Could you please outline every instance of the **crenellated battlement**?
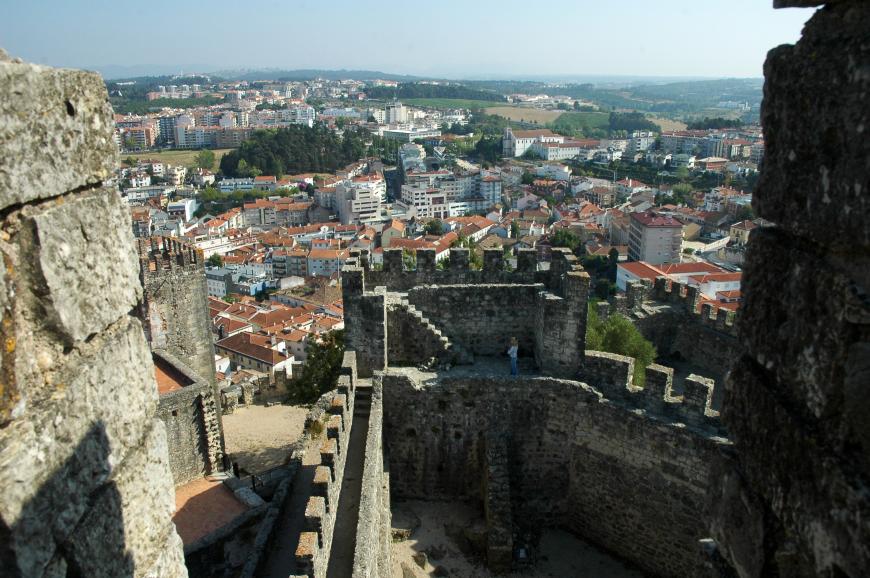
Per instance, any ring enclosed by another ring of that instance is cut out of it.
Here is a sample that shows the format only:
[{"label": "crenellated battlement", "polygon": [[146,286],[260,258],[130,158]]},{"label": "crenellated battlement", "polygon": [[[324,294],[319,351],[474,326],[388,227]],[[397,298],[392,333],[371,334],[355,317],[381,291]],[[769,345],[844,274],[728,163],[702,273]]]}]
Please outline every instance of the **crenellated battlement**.
[{"label": "crenellated battlement", "polygon": [[652,286],[652,290],[647,294],[654,300],[681,306],[688,315],[692,316],[695,321],[716,330],[731,334],[736,334],[735,322],[736,316],[735,312],[718,307],[712,303],[701,303],[701,295],[698,288],[684,283],[675,282],[663,277],[658,277]]},{"label": "crenellated battlement", "polygon": [[345,353],[336,389],[323,395],[308,416],[306,425],[309,430],[323,430],[322,441],[316,449],[319,462],[315,467],[314,476],[304,512],[304,526],[295,551],[298,572],[307,576],[324,576],[329,559],[338,506],[351,432],[356,391],[356,352],[349,351]]},{"label": "crenellated battlement", "polygon": [[[394,363],[414,366],[426,362],[428,358],[453,358],[454,362],[467,363],[476,356],[504,355],[510,338],[516,338],[522,356],[534,357],[541,372],[570,378],[581,364],[585,343],[586,313],[590,279],[569,249],[555,249],[548,269],[539,268],[535,250],[521,250],[516,271],[506,271],[501,250],[485,251],[482,270],[469,267],[469,249],[452,248],[448,268],[440,269],[436,266],[434,249],[416,251],[416,269],[406,269],[402,249],[386,249],[381,271],[370,267],[367,253],[355,250],[341,271],[347,343],[358,352],[360,372],[365,375]],[[401,323],[401,317],[391,304],[405,303],[404,308],[419,313],[419,323]],[[444,356],[422,345],[436,340],[443,343],[445,351],[450,350],[460,354]],[[422,347],[408,347],[409,342]]]},{"label": "crenellated battlement", "polygon": [[137,248],[143,272],[158,273],[162,271],[173,271],[178,269],[197,268],[204,268],[204,258],[201,250],[179,239],[167,237],[150,237],[137,239]]},{"label": "crenellated battlement", "polygon": [[579,261],[567,248],[553,248],[549,269],[539,268],[536,249],[519,249],[517,257],[517,266],[515,270],[509,270],[503,252],[499,249],[484,249],[483,254],[483,264],[481,269],[472,268],[468,248],[451,248],[449,260],[444,268],[438,268],[435,249],[417,249],[414,254],[416,267],[406,268],[404,249],[388,248],[384,250],[382,269],[377,269],[371,265],[369,252],[365,250],[353,250],[343,270],[343,282],[351,281],[353,288],[358,286],[357,281],[344,278],[361,276],[363,281],[361,291],[377,286],[383,286],[389,291],[405,291],[421,285],[527,284],[542,283],[550,290],[560,290],[563,275],[572,271],[582,271]]},{"label": "crenellated battlement", "polygon": [[711,379],[692,374],[686,378],[683,384],[683,396],[675,395],[673,389],[673,369],[657,364],[651,364],[645,368],[645,384],[641,387],[634,385],[633,378],[636,370],[634,358],[606,352],[587,350],[579,378],[599,391],[605,398],[625,404],[634,409],[641,410],[651,417],[711,431],[717,431],[721,428],[719,413],[711,408],[716,383]]}]

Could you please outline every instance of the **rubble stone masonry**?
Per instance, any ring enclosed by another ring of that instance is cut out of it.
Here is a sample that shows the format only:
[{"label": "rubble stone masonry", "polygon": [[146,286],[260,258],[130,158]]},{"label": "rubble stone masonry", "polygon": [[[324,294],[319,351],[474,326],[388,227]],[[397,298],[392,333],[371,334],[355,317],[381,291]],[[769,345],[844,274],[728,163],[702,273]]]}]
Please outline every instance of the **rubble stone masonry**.
[{"label": "rubble stone masonry", "polygon": [[[711,481],[711,465],[720,448],[728,446],[709,407],[713,384],[698,384],[704,395],[672,399],[663,382],[650,379],[647,387],[659,393],[631,391],[624,380],[622,400],[614,391],[603,392],[582,382],[548,377],[513,377],[488,374],[425,373],[412,368],[390,368],[375,378],[383,382],[385,446],[390,460],[391,495],[396,498],[417,499],[471,500],[482,504],[487,515],[489,567],[510,569],[511,520],[533,530],[560,525],[655,574],[665,576],[697,576],[700,559],[698,541],[707,534],[702,513]],[[599,359],[599,373],[609,364]],[[619,373],[619,360],[609,366]]]},{"label": "rubble stone masonry", "polygon": [[711,531],[721,554],[741,577],[776,576],[870,576],[870,298],[870,137],[870,2],[859,0],[829,1],[775,0],[778,7],[824,5],[808,20],[798,44],[778,46],[767,54],[762,112],[766,154],[754,202],[756,213],[776,225],[752,232],[744,271],[743,302],[738,323],[740,340],[746,352],[729,374],[722,415],[734,442],[734,452],[724,458],[711,499]]},{"label": "rubble stone masonry", "polygon": [[14,61],[0,50],[0,297],[0,508],[0,567],[4,576],[186,577],[181,542],[172,523],[174,496],[164,425],[156,418],[157,390],[151,355],[139,320],[131,314],[143,298],[128,211],[116,192],[100,186],[118,161],[111,136],[112,114],[103,82],[97,74],[48,68]]}]

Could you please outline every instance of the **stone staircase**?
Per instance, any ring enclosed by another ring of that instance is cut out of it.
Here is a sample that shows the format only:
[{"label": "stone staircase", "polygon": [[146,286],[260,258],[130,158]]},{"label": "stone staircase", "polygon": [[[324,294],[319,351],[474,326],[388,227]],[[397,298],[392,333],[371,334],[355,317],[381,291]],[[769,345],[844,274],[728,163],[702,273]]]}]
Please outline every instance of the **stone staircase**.
[{"label": "stone staircase", "polygon": [[353,415],[355,417],[362,417],[367,418],[370,414],[372,394],[372,390],[371,379],[360,379],[356,388]]},{"label": "stone staircase", "polygon": [[413,321],[422,331],[414,347],[421,351],[419,362],[425,362],[431,357],[437,358],[439,362],[444,362],[459,365],[469,364],[473,363],[473,356],[462,346],[447,336],[438,328],[420,311],[405,298],[404,294],[399,294],[388,302],[388,307],[395,312],[401,312],[410,317]]}]

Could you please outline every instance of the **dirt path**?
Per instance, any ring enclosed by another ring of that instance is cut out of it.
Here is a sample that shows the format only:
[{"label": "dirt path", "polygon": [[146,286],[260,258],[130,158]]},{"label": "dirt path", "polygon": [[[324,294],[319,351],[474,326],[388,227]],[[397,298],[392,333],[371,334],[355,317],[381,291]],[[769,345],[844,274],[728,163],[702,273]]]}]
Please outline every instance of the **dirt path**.
[{"label": "dirt path", "polygon": [[[418,517],[420,524],[408,540],[392,543],[392,578],[428,578],[434,575],[435,568],[440,565],[449,571],[449,576],[459,578],[495,578],[483,565],[483,561],[464,555],[454,540],[447,535],[447,528],[468,528],[480,523],[480,515],[470,506],[460,503],[409,501],[393,504],[394,517],[397,510],[401,510],[403,519]],[[510,578],[642,578],[643,573],[628,567],[618,560],[566,532],[559,530],[546,530],[541,538],[538,562],[536,566],[523,571],[500,576]],[[423,550],[429,557],[424,569],[420,567],[412,557]],[[433,559],[433,552],[437,552],[438,560]]]},{"label": "dirt path", "polygon": [[285,464],[290,454],[290,446],[302,436],[308,408],[301,406],[277,405],[269,407],[258,405],[238,407],[232,414],[223,416],[226,450],[241,467],[251,473],[261,472]]}]

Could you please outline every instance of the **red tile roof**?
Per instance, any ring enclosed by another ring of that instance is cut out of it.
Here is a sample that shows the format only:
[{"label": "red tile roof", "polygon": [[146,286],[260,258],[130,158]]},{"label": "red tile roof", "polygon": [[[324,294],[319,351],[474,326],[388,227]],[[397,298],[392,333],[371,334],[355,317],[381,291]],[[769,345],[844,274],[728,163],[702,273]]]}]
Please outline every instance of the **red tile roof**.
[{"label": "red tile roof", "polygon": [[636,221],[647,227],[674,228],[682,228],[683,224],[671,216],[659,215],[649,212],[644,212],[642,213],[632,213],[631,218]]},{"label": "red tile roof", "polygon": [[278,351],[272,349],[267,345],[269,342],[269,337],[250,333],[240,333],[221,340],[216,343],[216,346],[271,365],[275,365],[288,359],[288,356]]}]

